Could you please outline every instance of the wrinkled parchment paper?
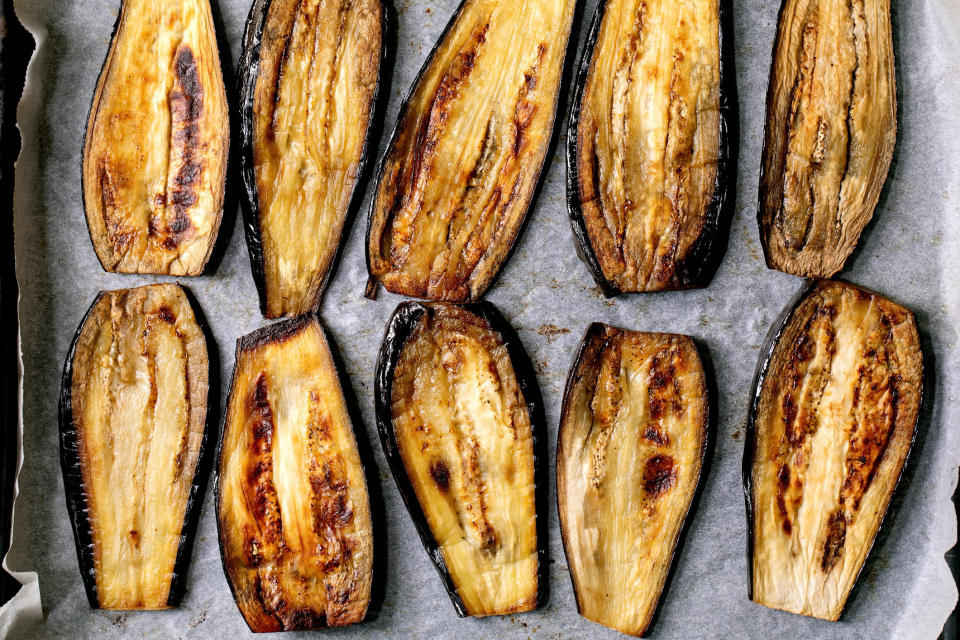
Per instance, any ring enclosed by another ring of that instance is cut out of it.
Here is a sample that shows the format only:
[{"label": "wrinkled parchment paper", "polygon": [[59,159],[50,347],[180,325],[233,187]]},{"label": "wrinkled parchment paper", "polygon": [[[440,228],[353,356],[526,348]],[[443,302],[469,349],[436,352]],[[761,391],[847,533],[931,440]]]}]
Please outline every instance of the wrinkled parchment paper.
[{"label": "wrinkled parchment paper", "polygon": [[[840,623],[827,623],[767,609],[746,599],[745,522],[740,471],[749,389],[763,336],[801,281],[764,268],[755,219],[764,101],[779,0],[735,0],[735,43],[742,129],[737,208],[726,259],[711,286],[704,290],[603,299],[575,254],[564,205],[564,164],[559,146],[548,160],[546,181],[516,252],[489,297],[514,325],[536,365],[546,402],[550,453],[554,455],[561,390],[577,344],[589,321],[599,320],[628,328],[682,332],[698,337],[717,370],[719,422],[704,491],[653,633],[656,638],[936,638],[958,595],[943,556],[956,540],[956,520],[951,500],[960,461],[960,351],[957,347],[960,303],[960,5],[954,0],[893,1],[899,108],[899,141],[884,196],[844,276],[886,294],[916,310],[930,378],[918,438],[886,522]],[[16,0],[17,14],[39,41],[18,117],[25,144],[16,172],[16,252],[21,298],[23,378],[23,460],[15,513],[14,543],[6,564],[13,570],[37,573],[45,621],[36,623],[37,582],[31,584],[0,615],[0,634],[15,638],[238,638],[249,633],[231,597],[220,565],[211,488],[207,491],[183,604],[168,612],[119,613],[89,610],[83,590],[65,505],[58,461],[56,406],[61,368],[72,334],[98,290],[142,285],[156,279],[103,273],[89,241],[81,203],[80,154],[88,108],[119,5],[118,0]],[[371,443],[380,482],[370,490],[383,495],[389,548],[377,580],[386,580],[384,600],[376,618],[353,628],[325,633],[325,637],[510,638],[618,637],[577,615],[551,497],[549,605],[533,613],[479,620],[457,618],[407,516],[379,448],[372,413],[372,384],[377,351],[388,316],[401,298],[384,293],[376,303],[363,299],[365,204],[349,232],[345,252],[322,308],[322,317],[346,364],[346,375],[364,410],[357,436]],[[239,220],[232,206],[226,213],[220,239],[225,255],[204,277],[182,280],[196,295],[215,335],[224,385],[229,378],[236,338],[262,325]],[[402,98],[459,0],[395,0],[399,29],[396,61],[386,118],[391,129]],[[212,1],[235,66],[249,0]],[[589,0],[573,29],[580,47],[597,1]]]}]

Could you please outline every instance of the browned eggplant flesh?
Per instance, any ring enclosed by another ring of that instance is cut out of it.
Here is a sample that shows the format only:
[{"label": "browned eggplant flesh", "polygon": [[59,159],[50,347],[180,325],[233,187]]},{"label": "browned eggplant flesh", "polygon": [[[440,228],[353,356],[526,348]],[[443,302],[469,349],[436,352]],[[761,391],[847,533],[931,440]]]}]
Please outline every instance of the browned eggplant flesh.
[{"label": "browned eggplant flesh", "polygon": [[92,306],[77,333],[64,373],[60,410],[61,456],[67,500],[76,539],[81,571],[91,606],[106,609],[163,609],[179,605],[196,519],[192,517],[201,478],[197,472],[204,451],[209,384],[209,364],[206,339],[183,288],[173,283],[101,293]]},{"label": "browned eggplant flesh", "polygon": [[561,419],[557,458],[557,493],[564,545],[580,613],[586,618],[629,635],[642,636],[648,629],[667,579],[701,475],[708,435],[708,402],[705,375],[696,346],[690,337],[675,334],[628,331],[597,323],[588,328],[567,383]]},{"label": "browned eggplant flesh", "polygon": [[504,337],[484,318],[456,305],[428,305],[401,349],[393,374],[390,413],[392,434],[406,474],[456,592],[464,613],[473,616],[499,615],[532,610],[538,604],[539,572],[533,425]]},{"label": "browned eggplant flesh", "polygon": [[367,136],[377,89],[385,20],[380,0],[259,0],[251,10],[247,40],[247,85],[242,87],[245,112],[242,117],[244,151],[252,165],[247,179],[252,212],[250,233],[257,235],[250,247],[263,298],[265,317],[295,316],[315,310],[337,254],[363,162],[367,153]]},{"label": "browned eggplant flesh", "polygon": [[223,427],[217,490],[217,518],[224,568],[236,602],[250,629],[255,632],[303,630],[347,625],[363,621],[369,605],[373,566],[373,536],[366,480],[340,381],[323,329],[314,315],[298,317],[249,334],[238,342],[235,368]]},{"label": "browned eggplant flesh", "polygon": [[382,164],[368,227],[368,263],[371,278],[367,295],[374,295],[378,282],[396,294],[455,302],[479,299],[499,272],[518,235],[539,182],[554,126],[565,56],[576,0],[464,0],[411,92]]},{"label": "browned eggplant flesh", "polygon": [[721,103],[724,90],[721,51],[720,3],[726,0],[700,0],[684,2],[648,2],[644,0],[606,0],[580,99],[575,144],[575,186],[571,206],[579,207],[592,251],[609,288],[617,292],[668,291],[702,285],[700,248],[716,230],[730,176],[720,172],[721,157],[730,154]]},{"label": "browned eggplant flesh", "polygon": [[837,620],[870,550],[913,441],[922,390],[922,353],[913,316],[909,310],[880,296],[842,282],[820,281],[803,295],[789,313],[762,368],[751,415],[745,465],[751,544],[751,598],[764,606],[829,620]]},{"label": "browned eggplant flesh", "polygon": [[93,97],[83,152],[83,194],[89,231],[97,255],[104,269],[113,272],[200,276],[210,256],[221,222],[229,140],[228,110],[209,0],[123,0],[117,26]]},{"label": "browned eggplant flesh", "polygon": [[767,98],[767,115],[761,174],[759,220],[761,236],[768,267],[801,276],[819,278],[829,277],[841,270],[874,212],[891,163],[896,137],[896,88],[889,0],[785,0],[781,9]]}]

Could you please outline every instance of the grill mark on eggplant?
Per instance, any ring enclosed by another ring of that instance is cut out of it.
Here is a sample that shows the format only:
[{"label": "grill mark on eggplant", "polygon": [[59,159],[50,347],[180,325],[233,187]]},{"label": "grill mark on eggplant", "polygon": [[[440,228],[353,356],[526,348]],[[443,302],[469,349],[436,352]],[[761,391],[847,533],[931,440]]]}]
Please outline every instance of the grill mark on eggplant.
[{"label": "grill mark on eggplant", "polygon": [[[782,135],[785,140],[792,141],[796,135],[804,103],[811,99],[815,71],[817,63],[816,52],[819,34],[819,4],[807,16],[803,31],[799,71],[792,88],[790,112]],[[795,249],[802,249],[805,244],[813,218],[812,201],[805,206],[799,204],[795,207],[800,213],[800,217],[795,213],[787,212],[787,206],[792,203],[789,196],[791,185],[800,178],[787,169],[787,161],[790,156],[790,146],[789,142],[783,145],[781,165],[785,168],[781,190],[782,198],[778,204],[778,213],[776,218],[780,227],[783,228],[786,242]],[[808,179],[806,189],[812,196],[813,180]],[[798,184],[796,191],[804,190],[804,186]]]},{"label": "grill mark on eggplant", "polygon": [[837,208],[834,224],[834,233],[839,236],[842,232],[843,223],[842,212],[843,185],[847,182],[849,167],[853,149],[854,127],[854,101],[859,83],[858,81],[862,55],[861,48],[863,44],[862,39],[857,35],[862,22],[862,2],[857,0],[849,0],[848,5],[852,24],[850,38],[852,42],[855,61],[853,68],[850,73],[850,90],[847,99],[847,111],[845,120],[847,135],[843,169],[837,196]]},{"label": "grill mark on eggplant", "polygon": [[[780,384],[780,404],[786,441],[782,447],[778,457],[783,460],[779,475],[779,484],[776,498],[782,521],[781,528],[785,534],[791,535],[794,521],[802,505],[805,474],[810,461],[810,444],[820,425],[818,416],[821,397],[830,379],[833,355],[836,350],[835,333],[830,324],[836,315],[836,308],[821,299],[790,352]],[[821,349],[827,354],[827,361],[821,368],[811,371],[810,366]],[[806,398],[803,391],[810,387],[812,391]],[[818,339],[821,334],[825,340]]]},{"label": "grill mark on eggplant", "polygon": [[413,159],[409,173],[408,188],[402,195],[403,200],[398,214],[387,223],[389,232],[386,238],[390,243],[389,254],[391,266],[397,269],[404,266],[411,247],[417,221],[422,212],[423,202],[422,195],[436,147],[445,131],[450,112],[460,96],[461,90],[468,80],[475,67],[476,60],[486,42],[486,35],[490,27],[489,20],[474,28],[469,47],[461,49],[453,63],[439,83],[426,113],[420,123],[413,149]]},{"label": "grill mark on eggplant", "polygon": [[261,373],[247,399],[247,412],[250,417],[250,458],[247,467],[247,476],[245,486],[250,488],[249,492],[245,492],[258,526],[258,530],[261,539],[256,546],[263,544],[268,546],[283,545],[283,529],[279,503],[273,479],[273,466],[272,457],[275,426],[273,412],[269,402],[267,377]]},{"label": "grill mark on eggplant", "polygon": [[161,225],[154,227],[153,232],[161,236],[164,249],[173,250],[186,238],[190,237],[195,231],[189,212],[198,202],[197,184],[201,182],[204,165],[198,153],[204,144],[200,136],[200,123],[203,107],[204,93],[193,51],[188,46],[182,45],[177,52],[174,67],[176,82],[170,96],[171,138],[171,168],[179,164],[172,182],[172,189],[168,187],[169,200],[167,204],[172,206],[173,214],[172,218],[167,215]]},{"label": "grill mark on eggplant", "polygon": [[[448,223],[448,239],[452,234],[456,239],[454,243],[446,242],[444,266],[439,278],[437,269],[431,269],[428,291],[453,291],[455,296],[470,297],[470,282],[476,269],[496,251],[498,245],[494,240],[502,235],[509,220],[506,214],[515,201],[522,182],[522,169],[517,174],[507,199],[501,202],[504,185],[499,183],[481,206],[469,196],[475,194],[482,198],[482,189],[466,189],[461,200],[462,204]],[[534,99],[539,81],[540,67],[547,50],[546,43],[539,43],[534,64],[525,72],[520,85],[511,127],[512,139],[507,147],[512,152],[499,162],[501,175],[508,172],[519,162],[525,146],[526,134],[538,109]],[[481,184],[488,173],[497,167],[497,157],[484,166],[479,165],[484,156],[482,151],[474,170],[476,181]],[[496,134],[496,122],[492,116],[490,121]],[[465,214],[478,210],[478,215],[471,217]]]}]

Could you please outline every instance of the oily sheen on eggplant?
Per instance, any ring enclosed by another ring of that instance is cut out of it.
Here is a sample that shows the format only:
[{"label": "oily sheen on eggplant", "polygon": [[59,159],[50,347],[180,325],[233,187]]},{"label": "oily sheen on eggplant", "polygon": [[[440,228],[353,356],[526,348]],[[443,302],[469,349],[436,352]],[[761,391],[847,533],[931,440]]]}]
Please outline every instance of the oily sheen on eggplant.
[{"label": "oily sheen on eggplant", "polygon": [[487,303],[464,305],[407,302],[400,305],[391,319],[379,357],[375,390],[377,423],[383,448],[405,505],[459,615],[486,616],[529,611],[541,605],[546,591],[546,483],[543,475],[544,418],[540,393],[531,365],[515,333],[494,307]]},{"label": "oily sheen on eggplant", "polygon": [[174,275],[200,275],[210,257],[221,222],[229,141],[228,111],[209,0],[123,0],[109,51],[94,93],[83,150],[82,179],[87,222],[94,249],[104,269],[111,272]]},{"label": "oily sheen on eggplant", "polygon": [[841,270],[874,212],[891,163],[896,139],[896,87],[889,0],[784,0],[780,14],[767,98],[767,117],[760,179],[758,221],[768,267],[796,275],[817,278],[829,277]]},{"label": "oily sheen on eggplant", "polygon": [[124,610],[178,607],[196,527],[202,474],[198,473],[206,454],[209,365],[206,339],[184,290],[177,284],[162,284],[100,293],[86,315],[72,343],[63,374],[59,412],[61,468],[82,577],[90,605],[94,608]]},{"label": "oily sheen on eggplant", "polygon": [[709,409],[704,371],[694,341],[686,335],[629,331],[594,322],[586,332],[567,381],[560,424],[556,469],[559,513],[565,549],[579,610],[584,617],[626,634],[640,636],[647,631],[664,588],[701,475],[707,445]]},{"label": "oily sheen on eggplant", "polygon": [[747,508],[751,599],[766,606],[829,620],[837,620],[871,548],[912,445],[921,401],[923,356],[912,312],[881,296],[839,281],[819,281],[802,289],[768,339],[768,347],[758,370],[755,394],[750,413],[744,463],[744,477]]},{"label": "oily sheen on eggplant", "polygon": [[580,65],[567,139],[568,175],[567,199],[571,222],[580,256],[605,294],[683,289],[707,285],[722,259],[735,198],[738,134],[736,89],[732,59],[732,20],[728,0],[698,0],[687,2],[647,2],[643,0],[603,0],[598,7]]},{"label": "oily sheen on eggplant", "polygon": [[237,605],[252,632],[302,630],[349,625],[364,620],[369,604],[373,569],[373,538],[370,507],[365,476],[340,381],[323,329],[312,313],[272,325],[241,338],[237,344],[235,368],[225,417],[220,450],[216,509],[221,551],[225,572]]},{"label": "oily sheen on eggplant", "polygon": [[403,108],[379,171],[378,183],[368,222],[368,297],[375,296],[379,282],[393,293],[435,300],[457,302],[480,299],[500,271],[520,231],[540,179],[555,120],[562,73],[576,0],[464,0],[419,76]]},{"label": "oily sheen on eggplant", "polygon": [[381,0],[257,0],[252,6],[246,29],[240,78],[243,175],[249,203],[246,228],[252,266],[265,317],[295,316],[317,309],[340,244],[356,187],[369,153],[368,134],[377,94],[387,20]]}]

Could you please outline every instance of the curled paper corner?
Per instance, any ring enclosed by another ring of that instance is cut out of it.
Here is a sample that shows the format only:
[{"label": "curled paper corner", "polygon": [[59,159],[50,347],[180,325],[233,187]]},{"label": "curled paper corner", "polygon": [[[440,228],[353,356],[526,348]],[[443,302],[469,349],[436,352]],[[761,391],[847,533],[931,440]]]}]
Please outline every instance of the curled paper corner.
[{"label": "curled paper corner", "polygon": [[15,629],[22,628],[40,622],[42,618],[42,611],[38,577],[35,572],[18,572],[9,570],[4,562],[4,568],[17,580],[21,583],[21,588],[11,599],[0,608],[0,638],[13,638]]},{"label": "curled paper corner", "polygon": [[[46,34],[34,9],[34,5],[28,0],[14,0],[14,15],[33,37],[35,46],[27,67],[21,99],[17,107],[17,126],[22,137],[21,151],[15,164],[14,175],[19,171],[21,162],[28,156],[34,156],[25,163],[32,164],[36,162],[34,146],[27,141],[27,133],[31,139],[36,131],[35,112],[36,103],[40,98],[35,86],[38,80],[31,81],[31,77],[38,75],[35,66],[35,62],[42,48]],[[22,585],[11,599],[0,607],[0,640],[15,637],[14,632],[42,621],[43,615],[38,574],[34,571],[22,571],[11,568],[10,561],[21,555],[15,536],[11,536],[11,545],[2,563],[3,569]],[[18,366],[18,428],[17,443],[18,449],[12,506],[14,517],[11,523],[11,535],[16,524],[15,514],[19,489],[19,478],[23,463],[23,422],[22,418],[23,392],[23,367],[21,341],[18,334],[17,354]],[[14,216],[19,208],[15,178],[14,185]]]}]

